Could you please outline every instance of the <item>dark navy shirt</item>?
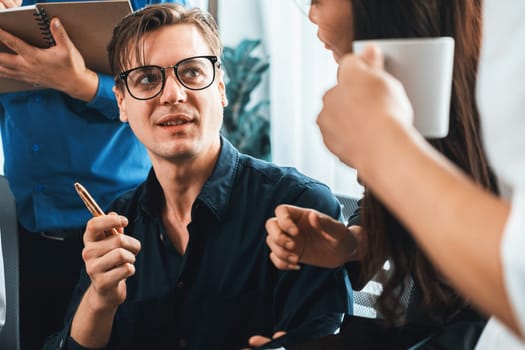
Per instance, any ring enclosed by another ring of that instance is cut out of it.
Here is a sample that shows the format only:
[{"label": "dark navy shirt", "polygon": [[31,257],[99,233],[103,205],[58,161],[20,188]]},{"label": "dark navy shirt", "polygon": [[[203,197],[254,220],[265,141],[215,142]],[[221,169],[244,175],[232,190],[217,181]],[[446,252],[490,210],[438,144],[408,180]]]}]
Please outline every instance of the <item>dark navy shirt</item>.
[{"label": "dark navy shirt", "polygon": [[[340,206],[328,187],[289,168],[282,168],[241,154],[227,141],[223,139],[221,152],[215,168],[192,207],[192,220],[188,226],[189,242],[185,253],[182,257],[174,248],[165,234],[160,214],[163,201],[162,191],[153,170],[144,184],[116,201],[110,209],[129,218],[130,223],[124,232],[138,239],[143,244],[135,264],[137,273],[127,281],[127,300],[118,308],[108,349],[239,349],[247,346],[248,337],[257,334],[270,335],[279,330],[289,330],[299,327],[312,327],[306,332],[308,339],[332,333],[340,326],[341,314],[351,310],[351,296],[346,292],[350,286],[344,269],[327,269],[305,266],[299,271],[278,271],[270,261],[264,225],[278,204],[285,203],[314,208],[335,218],[340,217]],[[47,342],[47,347],[55,349],[62,342],[70,349],[79,347],[68,336],[72,316],[90,282],[84,270],[70,305],[65,329]]]}]

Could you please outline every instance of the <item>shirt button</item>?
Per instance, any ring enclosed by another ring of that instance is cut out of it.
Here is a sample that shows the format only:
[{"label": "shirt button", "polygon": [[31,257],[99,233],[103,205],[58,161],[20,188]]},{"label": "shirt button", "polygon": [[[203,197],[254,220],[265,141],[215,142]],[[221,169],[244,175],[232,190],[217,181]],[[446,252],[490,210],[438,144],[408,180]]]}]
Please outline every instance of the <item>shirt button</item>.
[{"label": "shirt button", "polygon": [[177,288],[179,288],[179,289],[184,287],[184,282],[183,281],[179,281],[177,284]]},{"label": "shirt button", "polygon": [[164,236],[161,232],[159,235],[160,240],[163,241],[164,241]]},{"label": "shirt button", "polygon": [[180,338],[178,342],[180,348],[185,349],[188,347],[188,342],[186,338]]},{"label": "shirt button", "polygon": [[38,144],[34,144],[32,147],[33,152],[38,152],[40,150],[40,146]]}]

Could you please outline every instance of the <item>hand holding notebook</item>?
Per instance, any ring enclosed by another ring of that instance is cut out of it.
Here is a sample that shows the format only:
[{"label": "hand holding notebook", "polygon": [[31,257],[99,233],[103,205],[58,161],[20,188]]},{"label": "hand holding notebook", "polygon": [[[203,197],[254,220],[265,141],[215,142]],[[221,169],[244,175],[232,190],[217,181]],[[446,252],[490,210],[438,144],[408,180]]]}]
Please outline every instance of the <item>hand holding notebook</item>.
[{"label": "hand holding notebook", "polygon": [[[132,11],[129,0],[107,0],[105,1],[68,2],[36,3],[38,4],[0,10],[0,28],[18,37],[27,43],[39,48],[48,48],[55,44],[49,28],[49,21],[54,17],[58,17],[66,30],[70,38],[84,59],[88,68],[96,72],[111,74],[106,49],[111,37],[113,28],[121,19]],[[35,89],[36,87],[22,81],[0,78],[0,93]],[[0,43],[0,52],[13,52],[4,45]]]}]

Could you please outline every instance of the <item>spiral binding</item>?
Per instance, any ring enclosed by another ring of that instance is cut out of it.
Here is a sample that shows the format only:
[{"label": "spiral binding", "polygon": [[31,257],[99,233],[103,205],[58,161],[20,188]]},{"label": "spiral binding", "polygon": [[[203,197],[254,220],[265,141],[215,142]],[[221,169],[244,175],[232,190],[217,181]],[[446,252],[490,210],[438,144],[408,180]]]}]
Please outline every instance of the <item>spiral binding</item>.
[{"label": "spiral binding", "polygon": [[50,22],[48,17],[44,9],[37,6],[34,15],[40,29],[40,31],[49,46],[53,46],[57,44],[56,43],[51,33],[50,28]]}]

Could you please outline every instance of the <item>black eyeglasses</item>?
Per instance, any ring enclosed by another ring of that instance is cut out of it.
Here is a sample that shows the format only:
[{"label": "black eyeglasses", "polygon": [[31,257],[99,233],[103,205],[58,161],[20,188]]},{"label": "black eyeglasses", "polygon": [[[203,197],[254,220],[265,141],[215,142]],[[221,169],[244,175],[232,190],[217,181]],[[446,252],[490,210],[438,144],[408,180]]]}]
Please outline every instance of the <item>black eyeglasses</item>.
[{"label": "black eyeglasses", "polygon": [[205,89],[211,85],[215,78],[215,65],[219,61],[217,56],[195,56],[180,61],[174,65],[163,67],[152,65],[137,67],[118,74],[118,79],[123,80],[130,95],[134,98],[140,100],[146,100],[154,98],[162,92],[165,85],[166,77],[166,70],[172,68],[179,82],[186,88],[190,90],[201,90]]}]

